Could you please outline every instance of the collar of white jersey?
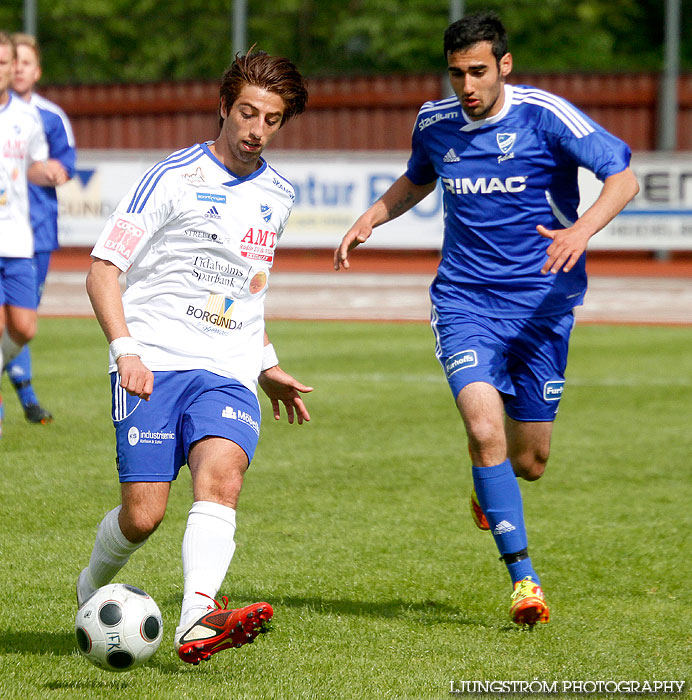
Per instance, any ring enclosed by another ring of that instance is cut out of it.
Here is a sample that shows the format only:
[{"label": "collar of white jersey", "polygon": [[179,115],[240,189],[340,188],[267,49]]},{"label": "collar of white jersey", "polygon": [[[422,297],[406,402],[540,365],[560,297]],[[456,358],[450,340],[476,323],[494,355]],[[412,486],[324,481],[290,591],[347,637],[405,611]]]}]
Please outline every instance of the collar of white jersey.
[{"label": "collar of white jersey", "polygon": [[512,102],[514,89],[510,84],[504,84],[504,103],[502,109],[496,114],[486,119],[478,120],[471,120],[462,109],[461,112],[464,119],[467,123],[459,130],[465,132],[472,131],[479,128],[492,125],[498,122],[504,118],[510,110]]},{"label": "collar of white jersey", "polygon": [[246,182],[255,178],[262,174],[268,167],[267,162],[260,156],[261,166],[252,173],[246,176],[239,176],[228,168],[213,154],[209,148],[211,141],[201,144],[203,150],[207,156],[225,172],[233,177],[233,179],[229,181],[221,183],[224,186],[231,187]]},{"label": "collar of white jersey", "polygon": [[0,105],[0,112],[6,111],[5,110],[9,107],[13,100],[14,99],[19,99],[17,95],[16,96],[10,88],[7,92],[8,96],[8,100],[7,101],[4,105]]}]

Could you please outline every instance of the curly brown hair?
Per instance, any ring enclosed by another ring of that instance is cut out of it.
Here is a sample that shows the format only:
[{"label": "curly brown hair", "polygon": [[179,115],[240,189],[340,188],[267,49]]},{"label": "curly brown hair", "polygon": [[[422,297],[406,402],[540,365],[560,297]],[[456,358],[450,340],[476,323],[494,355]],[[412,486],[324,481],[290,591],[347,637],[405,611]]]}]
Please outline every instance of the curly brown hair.
[{"label": "curly brown hair", "polygon": [[256,86],[277,94],[284,100],[285,108],[281,125],[291,118],[305,111],[308,95],[306,81],[292,62],[287,58],[270,55],[261,51],[252,53],[254,46],[243,56],[236,54],[235,59],[223,75],[220,89],[219,126],[223,127],[224,119],[221,112],[224,106],[227,111],[233,105],[245,85]]}]

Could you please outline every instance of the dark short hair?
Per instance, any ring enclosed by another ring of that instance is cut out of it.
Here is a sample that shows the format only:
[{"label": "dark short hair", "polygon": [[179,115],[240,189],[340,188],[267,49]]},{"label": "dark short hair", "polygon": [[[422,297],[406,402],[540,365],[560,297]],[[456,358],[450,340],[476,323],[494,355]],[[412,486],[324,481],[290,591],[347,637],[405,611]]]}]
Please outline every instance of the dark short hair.
[{"label": "dark short hair", "polygon": [[292,62],[287,58],[269,55],[265,52],[260,51],[253,53],[249,52],[243,56],[236,54],[234,61],[224,73],[220,89],[219,124],[223,125],[224,119],[221,114],[222,105],[229,111],[245,85],[255,86],[277,94],[284,100],[285,108],[281,124],[303,112],[306,107],[308,96],[306,81]]},{"label": "dark short hair", "polygon": [[446,59],[449,52],[454,52],[460,50],[465,50],[478,43],[486,41],[491,43],[493,54],[497,62],[507,53],[508,47],[506,30],[498,16],[492,12],[483,12],[467,16],[451,24],[444,33],[444,51]]}]

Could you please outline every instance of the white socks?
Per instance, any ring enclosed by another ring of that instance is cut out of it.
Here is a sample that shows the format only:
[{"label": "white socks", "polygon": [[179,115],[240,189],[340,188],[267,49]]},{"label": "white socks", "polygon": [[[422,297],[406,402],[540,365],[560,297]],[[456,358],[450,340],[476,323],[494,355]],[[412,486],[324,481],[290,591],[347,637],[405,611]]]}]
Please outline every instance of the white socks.
[{"label": "white socks", "polygon": [[[105,515],[99,526],[86,574],[80,576],[80,592],[82,600],[99,588],[110,582],[118,572],[128,561],[132,553],[142,546],[146,541],[138,543],[132,543],[126,539],[119,527],[118,516],[121,509],[120,505]],[[92,590],[84,590],[88,587]]]},{"label": "white socks", "polygon": [[195,501],[190,509],[182,546],[184,590],[180,622],[177,633],[181,633],[195,620],[203,615],[213,603],[210,599],[196,594],[200,592],[214,598],[219,590],[229,567],[235,548],[234,536],[236,527],[236,511],[232,508],[208,501]]}]

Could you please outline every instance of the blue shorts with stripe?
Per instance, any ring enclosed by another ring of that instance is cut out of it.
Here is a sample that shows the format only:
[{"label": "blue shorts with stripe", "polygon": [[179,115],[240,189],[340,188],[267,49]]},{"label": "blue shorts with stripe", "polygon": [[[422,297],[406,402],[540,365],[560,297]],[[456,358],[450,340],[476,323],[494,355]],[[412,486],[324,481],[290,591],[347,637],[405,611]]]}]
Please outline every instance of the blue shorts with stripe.
[{"label": "blue shorts with stripe", "polygon": [[0,305],[10,305],[35,310],[38,306],[37,283],[37,273],[34,260],[29,258],[0,257]]},{"label": "blue shorts with stripe", "polygon": [[154,391],[148,402],[129,395],[119,385],[119,374],[111,372],[112,416],[116,434],[116,451],[120,482],[167,482],[175,480],[181,467],[187,462],[190,446],[204,437],[215,436],[228,439],[242,448],[251,463],[258,441],[261,419],[258,399],[248,388],[237,382],[204,370],[154,371]]},{"label": "blue shorts with stripe", "polygon": [[554,420],[564,388],[569,339],[574,323],[574,312],[554,316],[520,319],[498,319],[481,316],[466,311],[440,312],[433,306],[431,323],[436,339],[436,353],[455,399],[463,387],[474,382],[488,382],[501,393],[507,415],[514,420],[528,422]]}]

